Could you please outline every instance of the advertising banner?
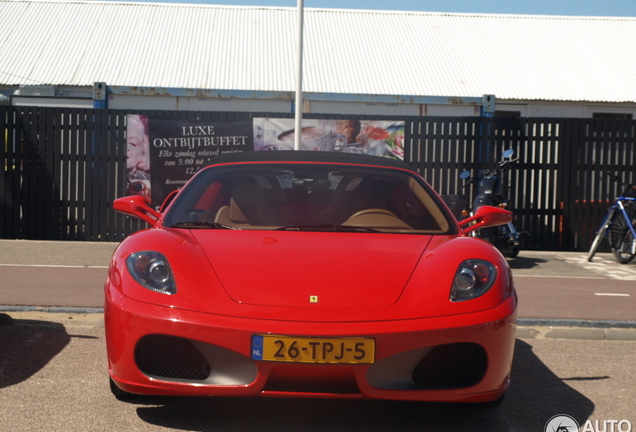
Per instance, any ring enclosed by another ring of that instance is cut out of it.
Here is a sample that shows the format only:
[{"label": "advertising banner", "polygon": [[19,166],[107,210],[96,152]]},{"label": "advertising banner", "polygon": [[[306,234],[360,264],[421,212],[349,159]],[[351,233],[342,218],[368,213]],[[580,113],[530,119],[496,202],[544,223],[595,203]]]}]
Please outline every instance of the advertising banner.
[{"label": "advertising banner", "polygon": [[152,117],[140,115],[127,115],[127,164],[126,195],[143,195],[151,207],[159,207],[169,193],[180,188],[200,169],[214,157],[219,155],[253,150],[253,132],[252,119],[230,119],[224,118],[205,119],[170,117]]},{"label": "advertising banner", "polygon": [[[142,195],[151,207],[159,208],[169,193],[180,188],[199,170],[215,157],[222,154],[249,151],[284,150],[294,150],[294,119],[266,118],[242,119],[220,118],[204,119],[184,117],[161,117],[138,115],[127,115],[127,158],[126,195]],[[302,125],[301,150],[326,151],[366,154],[399,159],[404,159],[404,121],[303,119]]]},{"label": "advertising banner", "polygon": [[[302,129],[301,150],[326,151],[335,151],[365,154],[387,157],[404,160],[404,137],[405,121],[373,121],[360,120],[302,119]],[[254,150],[293,150],[295,141],[294,124],[294,119],[264,118],[254,118]]]}]

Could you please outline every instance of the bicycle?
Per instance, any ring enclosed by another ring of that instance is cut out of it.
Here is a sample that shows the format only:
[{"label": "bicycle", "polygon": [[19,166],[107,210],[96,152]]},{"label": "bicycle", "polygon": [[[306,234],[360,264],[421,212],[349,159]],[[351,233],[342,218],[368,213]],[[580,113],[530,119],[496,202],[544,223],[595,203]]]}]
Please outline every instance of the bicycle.
[{"label": "bicycle", "polygon": [[605,173],[610,176],[615,181],[619,182],[622,186],[626,186],[621,196],[617,197],[614,203],[609,209],[594,239],[588,255],[588,261],[591,262],[603,238],[607,237],[613,254],[619,263],[626,264],[633,260],[636,255],[636,185],[625,185],[619,177],[609,172]]}]

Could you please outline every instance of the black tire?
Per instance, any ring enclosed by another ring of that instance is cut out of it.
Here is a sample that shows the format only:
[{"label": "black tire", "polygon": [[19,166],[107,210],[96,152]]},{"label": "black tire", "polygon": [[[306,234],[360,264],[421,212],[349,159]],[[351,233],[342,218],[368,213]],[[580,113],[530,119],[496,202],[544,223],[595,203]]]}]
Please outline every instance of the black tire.
[{"label": "black tire", "polygon": [[519,246],[514,246],[510,251],[509,250],[508,257],[512,258],[516,258],[518,255],[520,251],[521,247],[518,245]]},{"label": "black tire", "polygon": [[609,236],[610,243],[612,252],[619,263],[626,264],[632,261],[636,255],[631,253],[631,250],[634,239],[632,233],[627,224],[627,221],[619,214],[620,217],[616,217],[613,221]]},{"label": "black tire", "polygon": [[591,262],[595,254],[598,249],[603,238],[607,227],[603,227],[597,234],[593,242],[588,254],[588,261]]},{"label": "black tire", "polygon": [[499,228],[497,234],[499,243],[498,247],[501,246],[501,249],[500,249],[505,256],[509,258],[516,258],[520,251],[522,245],[510,246],[509,242],[507,239],[512,233],[508,225],[503,225],[495,228]]},{"label": "black tire", "polygon": [[588,261],[591,262],[600,245],[601,242],[604,237],[609,226],[613,218],[614,212],[612,209],[612,212],[606,220],[602,227],[598,231],[590,249],[588,255]]},{"label": "black tire", "polygon": [[123,401],[129,401],[134,398],[135,395],[131,393],[122,390],[115,384],[114,380],[110,377],[109,378],[110,384],[110,388],[111,392],[118,400]]}]

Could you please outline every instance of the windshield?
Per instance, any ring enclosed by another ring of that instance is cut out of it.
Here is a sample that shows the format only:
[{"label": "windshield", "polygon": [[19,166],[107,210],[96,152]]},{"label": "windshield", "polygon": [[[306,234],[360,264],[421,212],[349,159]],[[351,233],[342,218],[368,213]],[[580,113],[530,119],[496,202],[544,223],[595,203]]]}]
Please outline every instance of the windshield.
[{"label": "windshield", "polygon": [[182,191],[164,219],[164,225],[176,228],[199,229],[240,229],[406,233],[448,234],[454,229],[436,194],[430,188],[408,172],[394,169],[332,164],[271,163],[265,164],[242,164],[211,167],[200,172]]}]

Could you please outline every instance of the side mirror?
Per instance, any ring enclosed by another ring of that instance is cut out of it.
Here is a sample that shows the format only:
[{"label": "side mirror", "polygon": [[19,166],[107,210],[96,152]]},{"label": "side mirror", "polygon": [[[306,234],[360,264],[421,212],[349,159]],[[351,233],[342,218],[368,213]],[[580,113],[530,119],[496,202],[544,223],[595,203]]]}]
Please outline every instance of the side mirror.
[{"label": "side mirror", "polygon": [[167,197],[166,197],[159,210],[160,213],[163,213],[174,199],[179,192],[179,190],[175,190],[175,191],[170,192]]},{"label": "side mirror", "polygon": [[161,214],[147,205],[145,198],[139,195],[134,195],[130,196],[124,197],[115,200],[113,203],[113,208],[117,211],[138,218],[152,226],[156,226],[161,215]]},{"label": "side mirror", "polygon": [[503,158],[506,159],[507,159],[513,156],[515,152],[514,151],[513,149],[508,149],[503,152]]},{"label": "side mirror", "polygon": [[467,234],[478,229],[488,227],[502,225],[512,222],[512,214],[510,211],[491,206],[482,206],[477,209],[474,215],[459,222],[460,227],[462,228],[465,234]]},{"label": "side mirror", "polygon": [[460,173],[460,178],[465,180],[471,176],[469,171],[465,170]]}]

